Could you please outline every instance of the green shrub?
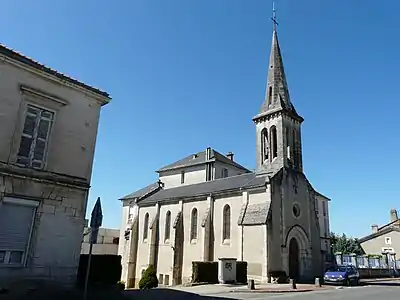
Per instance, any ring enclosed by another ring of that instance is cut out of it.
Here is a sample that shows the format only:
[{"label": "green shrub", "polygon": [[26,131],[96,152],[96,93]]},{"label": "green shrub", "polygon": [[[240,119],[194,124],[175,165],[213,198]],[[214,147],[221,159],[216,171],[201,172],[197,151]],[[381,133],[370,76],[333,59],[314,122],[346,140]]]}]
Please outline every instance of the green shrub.
[{"label": "green shrub", "polygon": [[245,261],[237,261],[236,264],[236,282],[239,283],[243,284],[247,284],[247,262]]},{"label": "green shrub", "polygon": [[158,280],[156,272],[153,266],[151,265],[150,265],[143,274],[143,275],[139,282],[139,289],[149,289],[154,288],[158,286]]},{"label": "green shrub", "polygon": [[211,262],[193,261],[192,264],[192,283],[218,283],[218,262]]},{"label": "green shrub", "polygon": [[117,285],[117,289],[120,290],[125,290],[125,282],[123,281],[118,281],[116,287]]}]

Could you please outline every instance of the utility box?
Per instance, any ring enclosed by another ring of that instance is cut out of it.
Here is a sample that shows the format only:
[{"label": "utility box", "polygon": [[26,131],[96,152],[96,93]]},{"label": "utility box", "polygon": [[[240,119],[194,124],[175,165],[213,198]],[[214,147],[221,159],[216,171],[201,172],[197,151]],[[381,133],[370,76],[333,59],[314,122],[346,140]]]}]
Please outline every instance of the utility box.
[{"label": "utility box", "polygon": [[237,259],[235,258],[219,258],[218,265],[218,277],[219,283],[224,284],[232,284],[236,283],[236,263]]}]

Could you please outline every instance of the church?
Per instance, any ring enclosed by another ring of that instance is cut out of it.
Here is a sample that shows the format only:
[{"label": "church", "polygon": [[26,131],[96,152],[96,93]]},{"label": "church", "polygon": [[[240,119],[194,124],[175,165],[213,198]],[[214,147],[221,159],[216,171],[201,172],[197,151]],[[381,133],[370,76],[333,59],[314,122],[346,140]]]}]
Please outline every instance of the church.
[{"label": "church", "polygon": [[120,199],[122,203],[122,222],[119,253],[122,257],[122,279],[129,288],[137,285],[143,271],[150,265],[155,266],[160,284],[169,285],[183,284],[191,281],[192,261],[215,261],[221,258],[235,258],[248,263],[248,277],[258,282],[268,282],[270,271],[285,271],[287,275],[298,280],[312,280],[323,273],[326,261],[330,253],[328,204],[330,200],[315,190],[303,172],[301,125],[303,121],[290,99],[276,27],[274,24],[265,99],[258,114],[253,118],[256,134],[256,170],[252,172],[235,161],[233,153],[224,155],[209,147],[157,170],[160,180]]}]

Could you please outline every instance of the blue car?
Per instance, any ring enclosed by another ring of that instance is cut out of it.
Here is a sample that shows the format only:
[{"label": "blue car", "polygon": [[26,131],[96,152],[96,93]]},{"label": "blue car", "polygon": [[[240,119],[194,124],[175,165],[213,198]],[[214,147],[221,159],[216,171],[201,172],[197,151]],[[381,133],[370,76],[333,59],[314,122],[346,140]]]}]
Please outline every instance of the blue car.
[{"label": "blue car", "polygon": [[325,273],[324,278],[324,282],[327,284],[331,283],[332,284],[340,284],[349,286],[352,285],[357,285],[359,284],[360,276],[358,270],[354,266],[348,265],[338,265],[336,266],[330,267]]}]

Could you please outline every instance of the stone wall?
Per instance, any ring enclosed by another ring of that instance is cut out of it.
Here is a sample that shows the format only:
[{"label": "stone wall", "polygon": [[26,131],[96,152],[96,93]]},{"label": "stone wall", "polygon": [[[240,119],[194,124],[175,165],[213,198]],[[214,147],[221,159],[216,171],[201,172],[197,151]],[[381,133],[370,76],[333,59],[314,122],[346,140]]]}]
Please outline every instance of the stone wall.
[{"label": "stone wall", "polygon": [[40,203],[36,210],[27,258],[26,265],[19,267],[0,267],[0,278],[3,283],[28,279],[53,279],[65,283],[75,283],[79,261],[84,223],[84,219],[87,200],[87,188],[58,183],[36,178],[22,177],[0,173],[0,206],[4,197],[11,198],[34,200]]}]

